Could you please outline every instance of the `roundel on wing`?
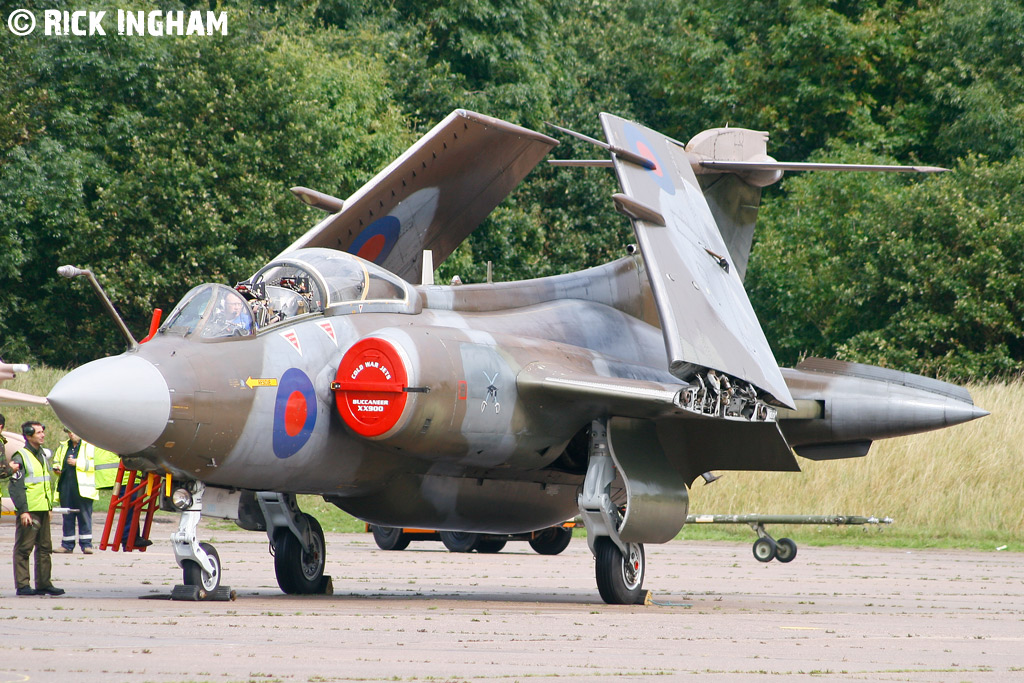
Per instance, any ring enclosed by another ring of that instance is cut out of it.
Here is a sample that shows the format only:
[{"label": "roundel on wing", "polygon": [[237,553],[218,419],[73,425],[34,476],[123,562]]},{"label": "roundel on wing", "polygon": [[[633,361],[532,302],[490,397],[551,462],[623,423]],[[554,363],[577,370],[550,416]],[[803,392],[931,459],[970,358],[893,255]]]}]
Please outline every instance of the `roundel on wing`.
[{"label": "roundel on wing", "polygon": [[675,187],[671,178],[665,171],[666,167],[659,155],[655,153],[653,146],[641,129],[635,126],[625,123],[623,129],[626,139],[627,149],[636,153],[654,163],[656,168],[647,170],[656,183],[670,195],[675,194]]},{"label": "roundel on wing", "polygon": [[313,384],[304,372],[295,368],[291,368],[285,372],[279,381],[274,413],[272,447],[277,458],[287,458],[293,455],[307,443],[316,423],[317,402]]},{"label": "roundel on wing", "polygon": [[359,341],[346,352],[340,364],[332,387],[335,391],[337,409],[344,422],[356,433],[365,437],[375,437],[386,433],[399,422],[408,400],[407,386],[408,371],[397,349],[389,342],[379,338],[369,337]]},{"label": "roundel on wing", "polygon": [[348,251],[368,261],[381,265],[396,244],[401,231],[401,223],[397,217],[389,215],[376,220],[366,227],[354,240]]}]

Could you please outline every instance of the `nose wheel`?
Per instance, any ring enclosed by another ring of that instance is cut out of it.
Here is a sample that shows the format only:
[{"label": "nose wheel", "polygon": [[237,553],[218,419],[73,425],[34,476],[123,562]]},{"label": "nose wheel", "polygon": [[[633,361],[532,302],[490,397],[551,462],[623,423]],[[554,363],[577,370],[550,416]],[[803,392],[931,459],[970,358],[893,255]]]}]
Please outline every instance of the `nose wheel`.
[{"label": "nose wheel", "polygon": [[221,579],[221,566],[218,553],[212,545],[204,542],[199,544],[200,548],[206,553],[208,561],[211,566],[211,571],[204,570],[197,561],[187,560],[182,561],[183,584],[187,586],[198,586],[208,593],[212,593],[219,587]]}]

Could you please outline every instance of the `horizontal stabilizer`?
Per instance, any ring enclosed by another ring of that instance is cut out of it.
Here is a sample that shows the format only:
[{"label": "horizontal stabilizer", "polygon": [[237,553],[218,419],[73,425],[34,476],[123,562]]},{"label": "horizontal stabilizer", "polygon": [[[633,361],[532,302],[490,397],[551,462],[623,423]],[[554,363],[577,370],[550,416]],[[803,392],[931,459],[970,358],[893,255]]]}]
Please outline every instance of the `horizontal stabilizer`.
[{"label": "horizontal stabilizer", "polygon": [[[446,259],[556,144],[555,139],[510,123],[465,110],[456,110],[344,202],[339,211],[322,221],[285,250],[282,255],[303,247],[327,247],[349,252],[380,265],[411,283],[420,284],[423,250],[431,250],[436,264]],[[331,202],[308,195],[302,200],[327,209]]]},{"label": "horizontal stabilizer", "polygon": [[881,172],[930,173],[945,172],[949,170],[943,167],[857,164],[802,162],[754,161],[733,161],[701,160],[699,163],[701,167],[714,170],[736,172],[763,171],[836,171]]}]

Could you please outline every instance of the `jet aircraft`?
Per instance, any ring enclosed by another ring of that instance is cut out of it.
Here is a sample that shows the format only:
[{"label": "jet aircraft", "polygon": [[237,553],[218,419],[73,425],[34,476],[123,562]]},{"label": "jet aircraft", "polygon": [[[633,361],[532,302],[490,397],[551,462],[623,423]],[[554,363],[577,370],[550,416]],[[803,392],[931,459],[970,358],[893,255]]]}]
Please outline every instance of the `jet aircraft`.
[{"label": "jet aircraft", "polygon": [[[278,584],[287,594],[324,591],[327,549],[319,523],[296,506],[296,494],[315,494],[372,525],[500,534],[531,532],[579,515],[586,526],[600,596],[610,604],[632,604],[644,597],[645,545],[673,540],[687,519],[689,485],[714,470],[799,471],[796,455],[815,460],[865,456],[873,440],[953,425],[985,415],[961,387],[893,370],[811,357],[790,370],[779,367],[742,286],[762,189],[790,170],[932,171],[941,169],[780,163],[767,156],[767,133],[735,128],[705,130],[685,144],[620,117],[601,114],[608,159],[562,163],[613,167],[622,189],[612,201],[631,220],[638,241],[622,258],[587,270],[527,281],[447,286],[433,283],[432,259],[445,259],[558,143],[544,134],[473,112],[456,110],[345,201],[307,188],[293,188],[299,198],[329,214],[274,259],[236,287],[203,283],[187,293],[147,342],[139,345],[121,323],[128,351],[88,363],[65,376],[47,397],[60,420],[90,442],[120,454],[133,468],[173,475],[174,491],[166,502],[184,513],[171,539],[186,582],[213,591],[220,582],[220,557],[195,531],[201,514],[235,519],[242,528],[266,531],[272,543]],[[60,273],[71,276],[84,272],[66,265]]]}]

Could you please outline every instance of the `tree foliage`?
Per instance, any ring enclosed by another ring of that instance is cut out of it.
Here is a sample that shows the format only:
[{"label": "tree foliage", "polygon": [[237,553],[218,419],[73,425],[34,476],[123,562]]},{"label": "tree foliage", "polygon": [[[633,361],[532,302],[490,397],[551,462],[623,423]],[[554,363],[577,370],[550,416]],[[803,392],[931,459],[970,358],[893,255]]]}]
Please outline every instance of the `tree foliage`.
[{"label": "tree foliage", "polygon": [[[608,110],[686,140],[704,128],[732,125],[771,131],[770,153],[778,159],[943,164],[955,170],[933,179],[826,173],[793,177],[766,191],[748,279],[751,298],[780,360],[792,363],[805,353],[832,355],[953,378],[1021,372],[1024,355],[1019,330],[1021,211],[1018,200],[1024,142],[1024,7],[1008,0],[919,1],[605,0],[454,0],[192,0],[171,7],[144,2],[133,9],[209,8],[230,12],[228,37],[4,37],[0,42],[0,243],[6,307],[0,318],[0,351],[7,357],[66,365],[118,350],[116,334],[87,291],[53,277],[56,266],[66,262],[94,268],[134,330],[144,330],[152,306],[170,307],[194,283],[241,280],[317,220],[286,193],[296,183],[345,197],[455,107],[469,108],[543,131],[548,120],[600,138],[597,112]],[[480,281],[490,260],[498,279],[534,277],[587,267],[617,256],[632,237],[627,222],[609,208],[615,180],[606,170],[540,168],[439,269],[441,276]],[[592,158],[604,152],[560,135],[556,158]],[[60,0],[45,7],[78,9]]]}]

